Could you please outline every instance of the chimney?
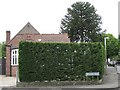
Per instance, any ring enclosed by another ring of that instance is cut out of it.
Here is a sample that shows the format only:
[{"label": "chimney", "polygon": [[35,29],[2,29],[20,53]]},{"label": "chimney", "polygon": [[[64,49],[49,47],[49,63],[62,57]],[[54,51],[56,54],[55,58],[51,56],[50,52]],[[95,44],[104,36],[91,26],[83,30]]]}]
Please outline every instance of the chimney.
[{"label": "chimney", "polygon": [[10,31],[6,31],[6,42],[7,44],[10,40]]}]

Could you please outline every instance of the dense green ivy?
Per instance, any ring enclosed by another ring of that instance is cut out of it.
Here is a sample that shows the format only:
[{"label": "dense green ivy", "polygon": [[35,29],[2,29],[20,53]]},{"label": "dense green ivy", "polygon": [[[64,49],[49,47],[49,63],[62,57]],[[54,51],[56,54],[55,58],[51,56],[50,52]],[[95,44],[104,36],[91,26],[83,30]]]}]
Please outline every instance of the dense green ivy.
[{"label": "dense green ivy", "polygon": [[85,77],[85,73],[88,72],[100,72],[99,80],[100,79],[101,79],[103,75],[104,69],[104,59],[105,61],[104,52],[104,48],[101,43],[61,43],[41,43],[25,42],[21,42],[19,46],[19,73],[20,81],[26,82],[39,81],[52,81],[50,80],[64,81],[83,80]]}]

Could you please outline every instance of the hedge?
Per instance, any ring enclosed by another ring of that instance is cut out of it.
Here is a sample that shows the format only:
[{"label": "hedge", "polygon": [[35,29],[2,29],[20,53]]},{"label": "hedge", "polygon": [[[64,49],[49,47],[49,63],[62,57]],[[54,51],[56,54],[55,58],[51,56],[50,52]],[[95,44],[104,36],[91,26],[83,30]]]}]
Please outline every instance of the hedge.
[{"label": "hedge", "polygon": [[104,69],[104,64],[105,58],[104,53],[104,49],[101,43],[61,43],[41,43],[25,42],[21,42],[19,45],[19,75],[20,81],[24,82],[43,81],[50,81],[54,80],[59,81],[66,81],[83,80],[85,77],[85,73],[88,72],[100,72],[99,80],[100,79],[101,79],[103,75]]}]

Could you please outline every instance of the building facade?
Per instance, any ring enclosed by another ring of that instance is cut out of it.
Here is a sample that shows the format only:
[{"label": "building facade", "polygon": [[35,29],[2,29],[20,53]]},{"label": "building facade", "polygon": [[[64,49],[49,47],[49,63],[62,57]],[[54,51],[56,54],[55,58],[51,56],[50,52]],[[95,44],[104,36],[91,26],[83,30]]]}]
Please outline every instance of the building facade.
[{"label": "building facade", "polygon": [[18,64],[19,48],[19,42],[23,41],[38,42],[56,42],[69,43],[70,41],[69,37],[68,39],[68,34],[40,34],[29,22],[11,39],[10,38],[10,31],[6,31],[6,76],[16,76],[16,71],[18,68],[19,62]]}]

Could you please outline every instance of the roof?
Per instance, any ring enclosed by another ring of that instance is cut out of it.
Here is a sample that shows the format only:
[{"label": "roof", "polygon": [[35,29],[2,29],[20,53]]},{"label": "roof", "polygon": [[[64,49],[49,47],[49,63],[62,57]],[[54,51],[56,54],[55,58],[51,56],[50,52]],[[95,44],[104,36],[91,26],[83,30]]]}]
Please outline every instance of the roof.
[{"label": "roof", "polygon": [[7,45],[11,45],[12,48],[18,48],[19,46],[19,42],[21,41],[25,41],[40,42],[57,42],[61,43],[59,42],[69,43],[70,41],[69,37],[68,39],[68,34],[40,34],[29,22],[14,36],[7,44]]},{"label": "roof", "polygon": [[17,33],[20,34],[40,34],[29,22]]},{"label": "roof", "polygon": [[70,42],[68,36],[68,34],[42,34],[39,36],[41,36],[40,40],[41,38],[41,42]]}]

